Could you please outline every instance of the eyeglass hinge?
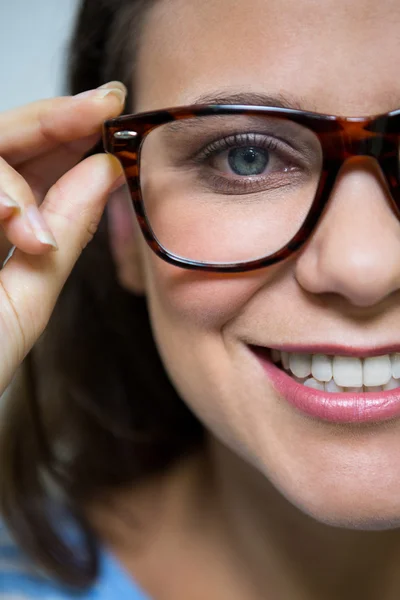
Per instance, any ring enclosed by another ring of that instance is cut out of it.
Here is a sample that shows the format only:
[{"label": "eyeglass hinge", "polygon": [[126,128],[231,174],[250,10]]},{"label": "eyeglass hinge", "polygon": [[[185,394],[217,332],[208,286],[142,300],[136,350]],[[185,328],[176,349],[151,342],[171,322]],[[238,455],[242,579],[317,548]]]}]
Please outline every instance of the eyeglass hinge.
[{"label": "eyeglass hinge", "polygon": [[137,132],[126,130],[128,131],[118,131],[114,133],[114,138],[118,139],[122,139],[126,140],[135,138],[138,135]]}]

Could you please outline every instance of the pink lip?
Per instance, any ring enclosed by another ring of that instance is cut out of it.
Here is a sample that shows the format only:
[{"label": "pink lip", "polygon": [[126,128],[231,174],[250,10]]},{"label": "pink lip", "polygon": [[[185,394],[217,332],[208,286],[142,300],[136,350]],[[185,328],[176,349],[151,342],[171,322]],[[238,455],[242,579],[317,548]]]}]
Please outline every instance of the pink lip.
[{"label": "pink lip", "polygon": [[258,359],[279,395],[303,413],[315,418],[336,423],[363,423],[389,420],[400,416],[400,387],[394,390],[377,392],[359,393],[350,392],[346,393],[328,393],[310,388],[298,383],[287,374],[272,363],[264,349],[260,348],[250,347],[251,352]]}]

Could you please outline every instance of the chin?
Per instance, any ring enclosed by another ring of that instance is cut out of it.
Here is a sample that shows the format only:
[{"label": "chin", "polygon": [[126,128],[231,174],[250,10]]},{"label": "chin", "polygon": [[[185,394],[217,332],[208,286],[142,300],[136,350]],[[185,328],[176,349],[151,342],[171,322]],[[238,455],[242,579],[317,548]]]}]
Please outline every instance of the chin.
[{"label": "chin", "polygon": [[310,485],[306,497],[298,489],[296,493],[288,493],[281,489],[282,493],[293,506],[319,523],[332,527],[346,529],[364,531],[375,531],[395,529],[400,527],[400,488],[396,494],[396,502],[387,495],[380,497],[371,491],[369,495],[365,495],[361,489],[358,495],[353,489],[350,494],[344,484],[343,488],[338,487],[334,494],[329,493],[315,485]]},{"label": "chin", "polygon": [[[263,477],[264,483],[259,482],[278,519],[292,518],[294,509],[299,511],[298,517],[306,515],[318,523],[337,528],[364,531],[376,531],[400,528],[400,474],[398,469],[397,452],[390,446],[391,451],[369,447],[361,449],[354,447],[350,450],[343,447],[330,446],[327,438],[323,449],[310,455],[301,451],[304,446],[291,447],[289,452],[287,443],[281,455],[276,445],[273,452],[259,446],[257,454],[247,455],[247,459]],[[396,455],[395,461],[390,455]]]},{"label": "chin", "polygon": [[364,531],[382,531],[400,528],[400,514],[392,514],[382,515],[375,513],[359,515],[353,506],[353,510],[347,512],[341,511],[334,513],[327,513],[322,510],[318,512],[306,511],[303,506],[303,511],[315,520],[327,526],[344,529]]}]

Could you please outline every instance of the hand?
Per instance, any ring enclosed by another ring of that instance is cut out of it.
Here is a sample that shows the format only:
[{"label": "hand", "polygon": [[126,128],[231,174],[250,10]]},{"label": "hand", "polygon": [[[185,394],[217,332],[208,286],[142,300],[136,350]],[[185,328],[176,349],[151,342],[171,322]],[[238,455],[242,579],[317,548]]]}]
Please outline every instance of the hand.
[{"label": "hand", "polygon": [[122,110],[126,91],[120,82],[112,82],[95,90],[73,97],[62,97],[36,102],[20,108],[0,114],[0,222],[3,231],[0,241],[0,260],[5,258],[10,247],[15,246],[13,253],[0,272],[0,395],[5,390],[19,365],[45,328],[60,292],[78,257],[95,232],[110,192],[122,175],[118,161],[110,155],[100,154],[92,156],[80,162],[82,156],[100,139],[102,121],[119,115]]}]

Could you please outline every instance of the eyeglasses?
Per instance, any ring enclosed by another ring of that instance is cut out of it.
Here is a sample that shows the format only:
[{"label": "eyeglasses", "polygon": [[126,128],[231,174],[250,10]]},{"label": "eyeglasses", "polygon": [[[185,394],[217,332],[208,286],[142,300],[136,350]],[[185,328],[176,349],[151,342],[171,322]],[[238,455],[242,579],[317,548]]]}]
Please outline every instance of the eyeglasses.
[{"label": "eyeglasses", "polygon": [[400,110],[369,118],[354,117],[346,118],[282,108],[238,105],[195,105],[124,116],[109,120],[104,125],[104,146],[106,151],[116,156],[123,168],[139,224],[147,243],[158,256],[170,263],[183,268],[225,272],[244,272],[268,266],[287,258],[304,244],[312,233],[326,206],[340,169],[346,161],[354,157],[369,157],[378,162],[388,187],[392,209],[400,219]]}]

